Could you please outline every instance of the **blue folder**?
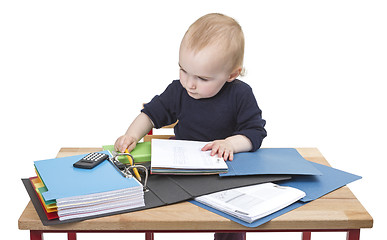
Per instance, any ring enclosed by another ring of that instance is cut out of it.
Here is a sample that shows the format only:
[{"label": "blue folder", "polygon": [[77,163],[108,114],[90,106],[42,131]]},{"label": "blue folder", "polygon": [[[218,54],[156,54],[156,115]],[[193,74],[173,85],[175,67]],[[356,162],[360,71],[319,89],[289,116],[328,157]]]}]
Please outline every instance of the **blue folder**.
[{"label": "blue folder", "polygon": [[310,161],[305,160],[298,152],[295,148],[262,148],[254,152],[245,152],[234,154],[234,161],[227,161],[228,168],[228,172],[220,174],[221,177],[230,176],[250,175],[267,174],[276,174],[299,175],[321,175],[322,173],[312,165]]},{"label": "blue folder", "polygon": [[[38,173],[48,190],[48,191],[42,194],[46,201],[64,198],[105,192],[124,189],[141,186],[141,184],[133,178],[124,178],[113,166],[109,161],[104,161],[92,169],[82,169],[73,167],[72,165],[87,154],[46,160],[34,161],[35,167]],[[101,153],[109,154],[108,150]]]},{"label": "blue folder", "polygon": [[321,164],[311,162],[312,165],[320,171],[324,175],[316,176],[298,176],[294,177],[290,180],[279,183],[279,185],[293,187],[304,191],[306,194],[306,196],[300,200],[304,202],[312,201],[322,196],[347,184],[357,180],[361,179],[361,176],[350,173]]},{"label": "blue folder", "polygon": [[311,201],[316,199],[347,184],[362,178],[360,176],[343,171],[330,167],[321,164],[310,162],[313,166],[320,171],[324,175],[306,176],[293,176],[291,180],[288,180],[278,183],[278,185],[294,187],[299,189],[305,192],[306,196],[300,200],[295,203],[272,214],[258,220],[252,223],[248,223],[234,217],[225,213],[205,205],[193,200],[189,202],[222,216],[227,218],[240,224],[249,227],[256,227],[261,225],[279,216],[304,205]]}]

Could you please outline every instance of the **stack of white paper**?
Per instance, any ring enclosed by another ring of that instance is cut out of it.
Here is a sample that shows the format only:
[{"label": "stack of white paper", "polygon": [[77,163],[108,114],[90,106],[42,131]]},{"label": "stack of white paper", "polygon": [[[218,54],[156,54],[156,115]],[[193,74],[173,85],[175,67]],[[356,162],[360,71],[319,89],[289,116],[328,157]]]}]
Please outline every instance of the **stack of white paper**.
[{"label": "stack of white paper", "polygon": [[119,190],[83,196],[68,198],[57,199],[58,216],[61,221],[70,219],[87,217],[130,209],[144,206],[144,201],[143,190],[141,186],[135,188]]},{"label": "stack of white paper", "polygon": [[200,174],[214,174],[225,173],[228,169],[227,165],[223,159],[216,156],[211,156],[209,151],[204,151],[200,150],[208,143],[206,142],[179,140],[172,140],[152,139],[151,160],[151,173],[164,174],[187,174],[191,175]]},{"label": "stack of white paper", "polygon": [[227,190],[210,194],[195,198],[195,200],[206,205],[229,214],[246,222],[251,223],[260,218],[264,217],[281,209],[297,201],[306,195],[304,192],[296,188],[279,186],[272,183],[266,183],[244,187]]}]

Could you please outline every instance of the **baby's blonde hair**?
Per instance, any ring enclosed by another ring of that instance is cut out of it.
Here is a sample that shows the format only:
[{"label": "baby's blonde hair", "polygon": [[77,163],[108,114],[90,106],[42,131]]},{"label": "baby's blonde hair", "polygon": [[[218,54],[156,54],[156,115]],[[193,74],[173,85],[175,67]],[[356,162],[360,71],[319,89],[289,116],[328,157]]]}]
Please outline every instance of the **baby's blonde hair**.
[{"label": "baby's blonde hair", "polygon": [[232,67],[231,72],[237,68],[243,68],[244,48],[244,35],[241,27],[237,21],[232,18],[219,13],[212,13],[203,16],[194,22],[189,28],[185,34],[182,41],[188,49],[192,50],[196,53],[208,46],[215,46],[220,47],[220,49],[232,62]]}]

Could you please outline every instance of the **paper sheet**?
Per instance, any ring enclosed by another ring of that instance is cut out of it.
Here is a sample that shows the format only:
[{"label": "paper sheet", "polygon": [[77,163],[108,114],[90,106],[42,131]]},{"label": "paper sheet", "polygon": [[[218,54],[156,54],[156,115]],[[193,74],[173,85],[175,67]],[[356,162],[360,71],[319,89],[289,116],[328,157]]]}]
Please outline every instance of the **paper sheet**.
[{"label": "paper sheet", "polygon": [[180,169],[227,169],[227,165],[223,159],[216,156],[210,156],[210,151],[204,151],[200,150],[208,143],[206,142],[175,140],[171,140],[153,139],[152,142],[152,162],[151,160],[152,169],[157,168]]}]

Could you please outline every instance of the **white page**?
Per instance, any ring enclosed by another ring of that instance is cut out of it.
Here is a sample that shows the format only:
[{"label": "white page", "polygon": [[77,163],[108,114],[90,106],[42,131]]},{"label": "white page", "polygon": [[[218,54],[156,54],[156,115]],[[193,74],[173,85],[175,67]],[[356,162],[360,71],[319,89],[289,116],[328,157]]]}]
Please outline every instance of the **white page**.
[{"label": "white page", "polygon": [[305,193],[298,189],[289,187],[284,187],[271,183],[266,183],[244,187],[227,190],[214,193],[195,198],[195,200],[241,219],[245,221],[250,222],[263,217],[281,209],[289,205],[305,196]]},{"label": "white page", "polygon": [[204,151],[200,150],[208,143],[206,142],[194,141],[178,140],[174,140],[152,139],[152,158],[151,162],[152,168],[163,168],[186,169],[227,169],[227,165],[223,159],[216,156],[210,156],[210,151]]}]

